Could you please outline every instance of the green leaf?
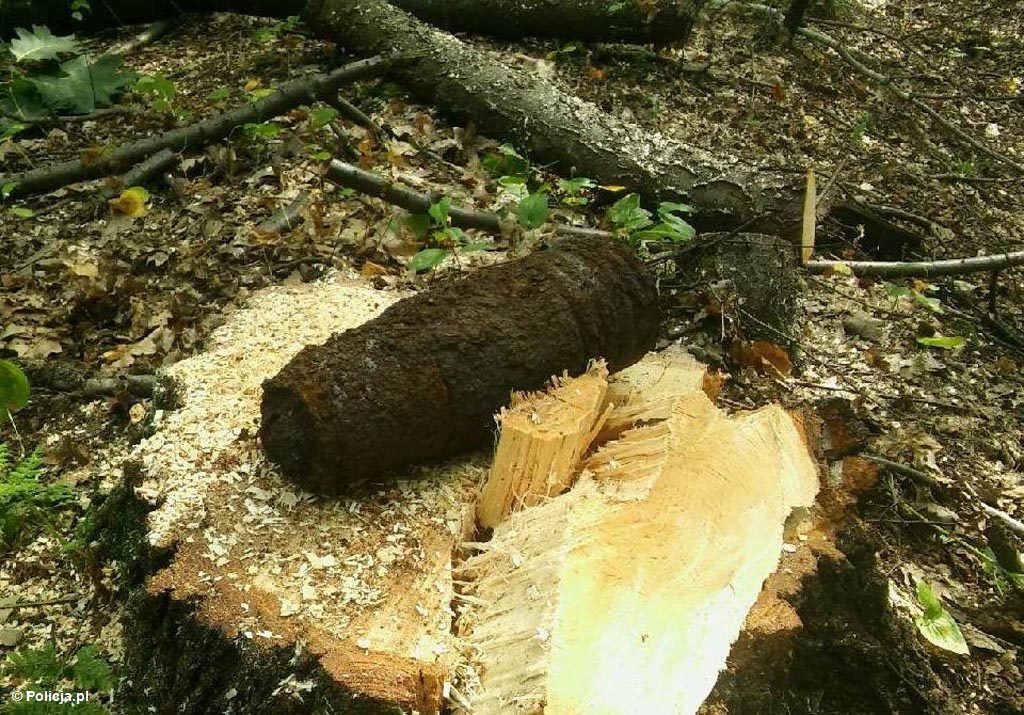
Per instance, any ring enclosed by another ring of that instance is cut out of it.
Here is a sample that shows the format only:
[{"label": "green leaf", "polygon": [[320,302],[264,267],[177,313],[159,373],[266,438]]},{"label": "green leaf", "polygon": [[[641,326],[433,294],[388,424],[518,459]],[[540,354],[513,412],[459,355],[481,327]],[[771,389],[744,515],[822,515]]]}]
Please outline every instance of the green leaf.
[{"label": "green leaf", "polygon": [[6,118],[0,118],[0,142],[8,139],[29,128],[30,125],[16,121],[12,121]]},{"label": "green leaf", "polygon": [[431,270],[440,265],[448,254],[446,250],[437,248],[428,248],[417,253],[410,259],[409,266],[410,270],[417,273],[426,270]]},{"label": "green leaf", "polygon": [[469,243],[461,247],[460,251],[464,253],[477,252],[487,250],[493,246],[493,243],[483,242],[476,242],[472,243]]},{"label": "green leaf", "polygon": [[276,90],[272,88],[261,88],[259,89],[255,89],[249,92],[249,102],[256,102],[274,93]]},{"label": "green leaf", "polygon": [[671,220],[662,222],[650,228],[636,232],[632,235],[636,240],[647,241],[660,241],[683,242],[689,241],[696,235],[696,231],[691,225],[668,213],[665,217]]},{"label": "green leaf", "polygon": [[15,206],[8,209],[9,214],[15,217],[25,219],[33,217],[35,213],[32,209],[21,206]]},{"label": "green leaf", "polygon": [[11,181],[0,186],[0,198],[4,199],[8,198],[17,186],[19,182]]},{"label": "green leaf", "polygon": [[596,187],[596,183],[591,179],[584,177],[575,177],[570,179],[559,179],[558,184],[559,190],[563,193],[569,196],[574,196],[578,194],[583,190]]},{"label": "green leaf", "polygon": [[438,202],[431,204],[428,210],[429,215],[440,226],[447,226],[448,222],[450,207],[450,198],[444,195]]},{"label": "green leaf", "polygon": [[935,646],[954,653],[965,655],[969,653],[969,648],[956,622],[943,607],[938,597],[927,583],[922,580],[917,580],[916,584],[917,596],[919,602],[924,609],[924,613],[915,618],[915,623],[922,636]]},{"label": "green leaf", "polygon": [[687,204],[672,202],[661,202],[658,207],[657,212],[659,216],[663,219],[668,215],[671,215],[675,213],[682,213],[691,214],[696,212],[696,209],[692,206]]},{"label": "green leaf", "polygon": [[60,678],[64,669],[52,644],[38,649],[23,648],[10,654],[4,668],[6,674],[29,682],[33,684],[54,685]]},{"label": "green leaf", "polygon": [[670,227],[672,234],[670,238],[675,241],[689,241],[696,235],[696,231],[693,226],[686,221],[670,213],[661,214],[662,221],[661,225]]},{"label": "green leaf", "polygon": [[939,300],[940,299],[928,297],[915,290],[910,292],[914,301],[918,304],[937,314],[944,314],[945,312]]},{"label": "green leaf", "polygon": [[75,662],[72,668],[74,681],[77,688],[90,691],[106,691],[112,689],[111,668],[101,655],[99,649],[94,645],[89,645],[82,648],[77,652]]},{"label": "green leaf", "polygon": [[246,136],[251,139],[260,138],[258,139],[268,140],[276,137],[280,130],[278,126],[270,122],[264,122],[262,123],[246,123],[242,125],[242,129]]},{"label": "green leaf", "polygon": [[146,75],[139,78],[134,87],[135,92],[146,96],[155,108],[162,111],[170,109],[170,100],[176,95],[176,86],[172,81],[162,75]]},{"label": "green leaf", "polygon": [[529,162],[518,153],[512,145],[505,144],[498,147],[498,152],[485,155],[481,162],[485,169],[493,176],[525,176],[529,169]]},{"label": "green leaf", "polygon": [[19,410],[27,404],[30,393],[29,381],[23,371],[15,364],[6,360],[0,360],[0,418],[6,418],[12,412]]},{"label": "green leaf", "polygon": [[886,282],[884,284],[884,288],[887,295],[892,298],[896,298],[905,296],[909,296],[912,291],[908,287]]},{"label": "green leaf", "polygon": [[640,196],[635,193],[631,193],[616,201],[609,209],[607,215],[609,220],[618,227],[633,231],[645,228],[652,224],[651,213],[640,206]]},{"label": "green leaf", "polygon": [[517,218],[520,224],[528,229],[536,229],[543,225],[547,219],[549,214],[549,208],[546,194],[539,193],[535,193],[527,196],[521,200],[517,209]]},{"label": "green leaf", "polygon": [[331,160],[332,156],[330,152],[321,150],[312,151],[310,155],[313,160],[320,161],[326,161]]},{"label": "green leaf", "polygon": [[418,238],[422,238],[426,235],[431,223],[431,217],[426,214],[412,214],[403,220],[408,229]]},{"label": "green leaf", "polygon": [[312,129],[319,129],[331,123],[339,114],[338,110],[332,107],[318,107],[311,111]]},{"label": "green leaf", "polygon": [[45,118],[50,112],[49,108],[43,101],[34,83],[26,77],[20,76],[15,76],[8,82],[0,85],[0,111],[9,117],[29,122]]},{"label": "green leaf", "polygon": [[501,190],[510,194],[521,200],[529,194],[529,190],[525,178],[521,176],[502,176],[496,181]]},{"label": "green leaf", "polygon": [[104,55],[90,65],[84,55],[60,64],[61,75],[40,75],[31,79],[44,102],[51,108],[64,109],[77,114],[86,114],[100,107],[110,106],[115,96],[137,78],[133,72],[120,71],[121,58],[111,55]]},{"label": "green leaf", "polygon": [[60,54],[74,54],[79,50],[73,35],[65,36],[54,36],[47,27],[34,25],[31,33],[23,27],[16,30],[18,38],[11,41],[9,49],[14,56],[17,63],[24,60],[36,61],[56,59]]},{"label": "green leaf", "polygon": [[461,244],[465,238],[464,233],[459,227],[446,227],[441,233],[444,238],[452,244],[457,245]]},{"label": "green leaf", "polygon": [[224,86],[215,89],[207,94],[207,100],[214,102],[219,102],[227,99],[231,96],[232,92],[231,88]]},{"label": "green leaf", "polygon": [[933,347],[949,350],[954,350],[964,345],[965,339],[961,336],[947,336],[935,335],[928,337],[917,337],[917,343],[924,346]]}]

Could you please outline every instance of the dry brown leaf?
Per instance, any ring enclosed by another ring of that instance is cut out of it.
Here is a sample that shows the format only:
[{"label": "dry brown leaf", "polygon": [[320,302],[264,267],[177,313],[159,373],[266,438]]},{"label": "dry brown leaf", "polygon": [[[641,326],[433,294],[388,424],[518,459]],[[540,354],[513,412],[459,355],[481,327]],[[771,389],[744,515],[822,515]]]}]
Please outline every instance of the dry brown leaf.
[{"label": "dry brown leaf", "polygon": [[366,261],[360,269],[360,274],[366,277],[389,275],[388,269],[370,261]]},{"label": "dry brown leaf", "polygon": [[731,353],[734,360],[742,365],[752,367],[761,372],[773,372],[781,376],[791,375],[793,366],[791,359],[786,350],[771,342],[763,340],[747,341],[735,340],[732,345]]}]

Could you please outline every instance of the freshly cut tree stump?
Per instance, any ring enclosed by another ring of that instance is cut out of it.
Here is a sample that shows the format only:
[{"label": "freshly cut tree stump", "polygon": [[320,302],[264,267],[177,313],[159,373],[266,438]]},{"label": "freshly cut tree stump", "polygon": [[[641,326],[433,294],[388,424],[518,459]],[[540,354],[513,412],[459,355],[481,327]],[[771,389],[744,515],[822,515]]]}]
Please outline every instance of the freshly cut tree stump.
[{"label": "freshly cut tree stump", "polygon": [[513,395],[511,405],[499,414],[500,438],[488,480],[483,489],[477,509],[477,519],[481,526],[492,528],[514,510],[535,505],[566,490],[575,477],[579,463],[602,426],[608,371],[603,361],[599,361],[580,377],[555,380],[547,392],[531,394],[520,393]]},{"label": "freshly cut tree stump", "polygon": [[406,466],[449,457],[488,443],[494,428],[493,414],[506,404],[513,390],[537,390],[557,374],[579,375],[593,358],[604,358],[613,372],[633,363],[655,344],[659,325],[657,295],[652,278],[626,244],[602,239],[565,239],[553,249],[478,271],[395,304],[374,320],[302,350],[264,386],[260,435],[266,452],[287,477],[309,491],[337,494],[361,481],[386,475]]},{"label": "freshly cut tree stump", "polygon": [[480,455],[440,468],[408,472],[386,487],[345,500],[318,500],[277,476],[256,441],[262,381],[277,372],[300,348],[373,318],[402,294],[375,290],[357,279],[274,288],[256,294],[248,308],[236,313],[212,336],[210,349],[169,368],[182,406],[161,413],[154,434],[139,444],[131,458],[141,472],[132,492],[150,505],[141,536],[128,547],[148,553],[145,584],[134,593],[124,620],[129,697],[139,706],[125,711],[195,714],[217,712],[266,713],[436,713],[441,709],[445,682],[453,679],[459,645],[453,634],[451,562],[455,551],[472,527],[476,494],[487,467]]},{"label": "freshly cut tree stump", "polygon": [[[651,382],[657,371],[637,372],[652,388],[650,393],[628,386],[622,391],[635,397],[627,408],[638,425],[585,460],[582,480],[569,493],[515,513],[496,527],[492,539],[461,567],[468,604],[457,622],[477,676],[464,684],[465,711],[481,715],[515,712],[675,715],[695,712],[712,688],[748,612],[782,553],[784,523],[793,508],[811,506],[818,489],[817,472],[798,424],[778,406],[732,418],[721,413],[698,387],[675,392],[672,407],[666,411],[665,392],[685,385],[693,363],[682,358],[677,370]],[[640,404],[652,405],[648,414],[635,408]]]}]

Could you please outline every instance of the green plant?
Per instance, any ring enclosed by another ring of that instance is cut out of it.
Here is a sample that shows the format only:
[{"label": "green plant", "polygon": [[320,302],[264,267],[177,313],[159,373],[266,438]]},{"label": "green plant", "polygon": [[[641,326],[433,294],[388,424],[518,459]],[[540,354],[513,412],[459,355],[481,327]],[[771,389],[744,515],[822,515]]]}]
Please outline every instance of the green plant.
[{"label": "green plant", "polygon": [[954,161],[954,173],[964,177],[973,177],[977,175],[977,168],[974,161],[970,159],[964,159]]},{"label": "green plant", "polygon": [[242,130],[245,136],[251,140],[258,139],[267,141],[277,136],[280,131],[280,127],[271,122],[264,122],[260,123],[246,123],[242,125]]},{"label": "green plant", "polygon": [[552,51],[547,54],[546,58],[551,61],[556,61],[561,58],[565,58],[572,54],[576,53],[580,50],[580,46],[575,43],[567,43]]},{"label": "green plant", "polygon": [[944,608],[939,599],[927,582],[923,580],[916,580],[916,593],[919,603],[923,609],[923,613],[914,618],[915,623],[922,636],[935,646],[958,654],[965,655],[969,653],[968,646],[956,622]]},{"label": "green plant", "polygon": [[86,0],[71,0],[69,7],[72,18],[79,21],[83,21],[85,14],[91,13],[91,4]]},{"label": "green plant", "polygon": [[256,40],[262,42],[269,42],[277,39],[280,34],[294,30],[300,25],[300,17],[296,15],[286,17],[285,19],[268,26],[257,29],[254,34]]},{"label": "green plant", "polygon": [[433,245],[420,251],[411,258],[409,264],[410,270],[415,273],[436,268],[450,252],[464,253],[483,250],[488,244],[467,242],[465,234],[461,229],[451,226],[450,211],[451,205],[450,198],[445,196],[430,206],[426,214],[414,214],[405,219],[405,225],[419,238],[428,238]]},{"label": "green plant", "polygon": [[56,512],[74,500],[74,496],[70,486],[62,482],[43,484],[39,478],[42,464],[38,449],[18,462],[11,462],[8,445],[0,442],[0,552],[5,551],[35,535],[38,531],[52,526]]},{"label": "green plant", "polygon": [[492,152],[485,155],[481,161],[485,169],[494,177],[519,177],[526,180],[530,167],[529,162],[515,150],[511,144],[504,144],[499,147],[497,152]]},{"label": "green plant", "polygon": [[70,703],[47,703],[20,701],[13,701],[8,704],[5,712],[21,715],[35,715],[70,712],[93,715],[109,712],[96,699],[96,693],[112,691],[114,684],[112,669],[96,645],[87,645],[79,649],[71,660],[61,658],[51,644],[40,648],[22,648],[9,654],[3,668],[4,675],[28,685],[52,688],[65,685],[93,696],[86,701]]},{"label": "green plant", "polygon": [[[121,59],[113,55],[103,55],[94,60],[81,52],[78,44],[73,35],[55,36],[44,26],[33,26],[31,33],[24,28],[17,28],[17,36],[7,47],[14,60],[7,77],[0,85],[0,112],[9,119],[22,123],[36,121],[58,113],[87,114],[100,107],[110,106],[114,101],[136,78],[135,72],[121,70]],[[9,125],[4,134],[10,134],[11,129]]]},{"label": "green plant", "polygon": [[134,91],[145,97],[153,108],[159,111],[173,113],[172,100],[176,94],[176,85],[164,75],[145,75],[139,78],[134,87]]},{"label": "green plant", "polygon": [[597,186],[596,182],[586,177],[576,177],[568,179],[558,179],[558,190],[562,195],[562,203],[567,205],[576,206],[586,206],[589,202],[589,198],[586,193]]},{"label": "green plant", "polygon": [[863,143],[864,137],[871,125],[871,116],[869,112],[862,111],[850,129],[850,139],[852,144],[859,145]]},{"label": "green plant", "polygon": [[6,360],[0,360],[0,420],[10,419],[13,424],[12,413],[22,408],[27,404],[30,394],[30,388],[28,379],[24,372],[14,363]]},{"label": "green plant", "polygon": [[339,114],[338,110],[332,107],[326,106],[322,106],[313,109],[310,113],[311,125],[313,129],[320,129],[330,124]]},{"label": "green plant", "polygon": [[538,191],[522,198],[517,208],[517,219],[520,225],[529,230],[536,229],[543,225],[549,216],[548,202],[546,193]]},{"label": "green plant", "polygon": [[923,295],[927,291],[934,291],[935,287],[926,283],[915,281],[914,286],[910,287],[887,282],[883,284],[886,294],[896,302],[901,297],[910,298],[915,304],[937,314],[944,314],[945,311],[939,299]]},{"label": "green plant", "polygon": [[627,239],[636,246],[650,242],[683,242],[691,240],[696,234],[695,229],[677,214],[689,214],[695,210],[689,205],[671,202],[660,202],[656,213],[658,221],[656,222],[652,213],[641,206],[639,194],[631,193],[618,200],[608,209],[607,218],[614,226],[617,234]]}]

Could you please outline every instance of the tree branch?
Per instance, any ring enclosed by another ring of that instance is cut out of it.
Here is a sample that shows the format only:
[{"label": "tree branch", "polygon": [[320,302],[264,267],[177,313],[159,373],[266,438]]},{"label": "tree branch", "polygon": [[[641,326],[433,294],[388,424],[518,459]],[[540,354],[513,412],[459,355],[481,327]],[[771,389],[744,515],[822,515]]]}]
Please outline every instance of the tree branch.
[{"label": "tree branch", "polygon": [[823,273],[832,270],[848,269],[858,276],[895,277],[957,275],[967,273],[999,270],[1024,264],[1024,250],[986,256],[931,261],[907,262],[855,261],[821,260],[807,262],[805,267],[812,273]]}]

